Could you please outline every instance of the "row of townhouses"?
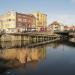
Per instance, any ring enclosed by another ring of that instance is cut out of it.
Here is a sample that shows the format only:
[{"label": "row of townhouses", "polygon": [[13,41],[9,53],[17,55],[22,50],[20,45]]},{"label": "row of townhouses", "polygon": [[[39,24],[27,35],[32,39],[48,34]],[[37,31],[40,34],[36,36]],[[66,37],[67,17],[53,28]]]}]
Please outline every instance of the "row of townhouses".
[{"label": "row of townhouses", "polygon": [[8,12],[3,14],[3,15],[0,16],[0,31],[3,31],[8,33],[19,32],[32,31],[36,31],[34,30],[39,31],[45,31],[46,30],[47,22],[47,15],[40,12],[35,13],[31,14],[20,13],[18,12],[12,11],[8,11]]},{"label": "row of townhouses", "polygon": [[69,26],[65,25],[64,25],[56,21],[52,22],[52,23],[48,25],[47,30],[48,31],[54,32],[57,31],[75,31],[75,26],[73,25],[67,25]]},{"label": "row of townhouses", "polygon": [[75,26],[66,26],[56,21],[53,22],[47,26],[47,15],[43,13],[39,12],[31,14],[20,13],[18,12],[12,11],[8,11],[8,12],[3,14],[3,15],[0,16],[0,32],[12,33],[19,32],[24,32],[29,31],[27,32],[32,31],[43,31],[41,32],[47,31],[51,32],[58,31],[67,31],[72,30],[70,31],[75,31]]}]

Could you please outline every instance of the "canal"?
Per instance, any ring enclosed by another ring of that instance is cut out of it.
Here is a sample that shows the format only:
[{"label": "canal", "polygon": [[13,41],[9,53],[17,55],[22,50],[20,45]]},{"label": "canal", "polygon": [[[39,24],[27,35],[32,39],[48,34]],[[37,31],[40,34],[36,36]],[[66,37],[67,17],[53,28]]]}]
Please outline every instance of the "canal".
[{"label": "canal", "polygon": [[0,75],[75,75],[75,46],[74,44],[70,44],[67,42],[56,42],[44,45],[39,46],[35,46],[34,48],[34,46],[30,47],[24,46],[24,43],[23,46],[20,42],[16,43],[18,42],[15,43],[14,41],[15,44],[7,42],[5,43],[1,43],[0,46]]}]

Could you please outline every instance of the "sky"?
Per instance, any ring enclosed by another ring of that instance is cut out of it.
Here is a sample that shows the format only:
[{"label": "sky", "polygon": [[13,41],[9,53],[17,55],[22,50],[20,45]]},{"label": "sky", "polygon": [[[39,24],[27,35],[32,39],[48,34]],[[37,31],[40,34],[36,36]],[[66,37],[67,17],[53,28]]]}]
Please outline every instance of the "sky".
[{"label": "sky", "polygon": [[40,11],[41,12],[47,14],[48,24],[52,23],[53,21],[57,21],[63,24],[68,25],[75,25],[75,0],[0,0],[0,14],[2,14],[8,11],[13,10],[18,12],[33,13]]}]

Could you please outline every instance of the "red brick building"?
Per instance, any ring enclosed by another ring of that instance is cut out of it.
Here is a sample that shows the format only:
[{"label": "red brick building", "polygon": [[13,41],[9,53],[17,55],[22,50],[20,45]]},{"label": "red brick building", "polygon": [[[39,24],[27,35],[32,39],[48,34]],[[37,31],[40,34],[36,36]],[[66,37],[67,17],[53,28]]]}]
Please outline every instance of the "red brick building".
[{"label": "red brick building", "polygon": [[31,30],[35,29],[35,24],[36,18],[31,14],[23,14],[16,12],[16,27],[18,30],[19,32],[19,30],[22,31],[33,31]]}]

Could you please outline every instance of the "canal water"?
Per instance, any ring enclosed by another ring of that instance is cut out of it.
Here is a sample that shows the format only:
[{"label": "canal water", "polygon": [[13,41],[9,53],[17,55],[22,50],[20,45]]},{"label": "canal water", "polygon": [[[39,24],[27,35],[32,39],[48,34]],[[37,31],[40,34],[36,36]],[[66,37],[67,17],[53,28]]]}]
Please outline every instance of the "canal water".
[{"label": "canal water", "polygon": [[18,43],[16,42],[15,46],[13,43],[9,43],[5,42],[6,43],[1,43],[0,48],[0,75],[75,75],[75,45],[73,44],[69,44],[68,42],[66,43],[63,42],[63,43],[56,42],[44,45],[33,47],[35,46],[30,47],[24,46],[24,43],[23,45],[18,42]]}]

